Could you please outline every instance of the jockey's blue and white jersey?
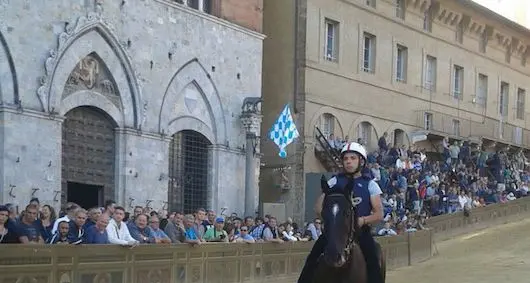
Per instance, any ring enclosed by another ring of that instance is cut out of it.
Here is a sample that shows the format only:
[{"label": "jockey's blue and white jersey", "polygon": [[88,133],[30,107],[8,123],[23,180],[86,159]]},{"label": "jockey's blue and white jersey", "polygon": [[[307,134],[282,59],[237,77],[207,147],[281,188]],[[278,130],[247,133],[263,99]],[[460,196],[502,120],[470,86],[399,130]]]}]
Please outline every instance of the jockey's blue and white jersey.
[{"label": "jockey's blue and white jersey", "polygon": [[[359,217],[370,216],[373,208],[370,199],[372,196],[381,195],[382,191],[378,184],[374,180],[364,177],[360,177],[353,180],[354,183],[352,189],[353,196],[361,199],[361,201],[356,207],[357,213]],[[343,191],[347,186],[351,179],[341,173],[332,177],[327,183],[331,190]]]}]

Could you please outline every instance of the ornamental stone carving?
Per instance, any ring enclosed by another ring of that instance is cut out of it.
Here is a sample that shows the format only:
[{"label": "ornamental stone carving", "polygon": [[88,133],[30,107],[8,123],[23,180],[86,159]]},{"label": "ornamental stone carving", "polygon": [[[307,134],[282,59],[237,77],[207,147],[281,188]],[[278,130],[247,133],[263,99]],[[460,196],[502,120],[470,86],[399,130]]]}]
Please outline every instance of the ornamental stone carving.
[{"label": "ornamental stone carving", "polygon": [[[135,128],[141,128],[142,120],[140,116],[142,112],[142,107],[144,103],[141,98],[141,85],[139,81],[139,75],[133,67],[131,58],[126,51],[121,45],[111,25],[102,17],[101,13],[89,12],[86,16],[82,16],[77,19],[74,24],[70,24],[66,26],[65,31],[58,36],[58,47],[49,51],[49,57],[45,60],[44,73],[40,80],[41,84],[37,91],[37,95],[41,104],[43,112],[48,113],[53,112],[57,112],[56,106],[62,95],[51,91],[54,84],[54,75],[63,55],[76,40],[91,30],[97,30],[100,35],[105,39],[114,50],[116,55],[122,63],[125,72],[130,78],[129,86],[133,101],[133,111],[135,114]],[[106,77],[102,78],[102,65],[97,59],[91,56],[88,56],[79,62],[69,79],[68,84],[76,83],[83,86],[88,89],[96,88],[100,88],[107,94],[111,94],[119,95],[116,86],[110,78]]]},{"label": "ornamental stone carving", "polygon": [[97,55],[96,53],[91,53],[81,60],[79,62],[70,74],[63,91],[62,99],[66,98],[69,95],[81,90],[88,90],[102,94],[110,100],[118,109],[122,109],[122,105],[119,94],[118,89],[115,84],[113,78],[105,65]]},{"label": "ornamental stone carving", "polygon": [[70,82],[77,85],[82,83],[89,89],[93,89],[96,84],[98,77],[100,73],[100,68],[98,60],[89,55],[80,61],[72,73],[70,78]]}]

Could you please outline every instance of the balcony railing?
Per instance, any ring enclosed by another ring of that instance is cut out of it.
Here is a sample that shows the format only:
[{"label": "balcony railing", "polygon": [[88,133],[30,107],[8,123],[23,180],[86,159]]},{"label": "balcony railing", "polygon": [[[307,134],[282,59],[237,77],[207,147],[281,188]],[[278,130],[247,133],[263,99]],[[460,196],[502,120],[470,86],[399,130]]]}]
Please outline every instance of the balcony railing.
[{"label": "balcony railing", "polygon": [[[455,116],[435,111],[420,110],[422,111],[417,111],[416,126],[432,133],[455,138],[485,138],[514,145],[526,147],[530,147],[530,131],[525,129],[519,128],[513,125],[505,123],[501,123],[499,120],[486,117],[481,121],[474,121],[470,119]],[[455,121],[459,121],[459,129],[455,130]],[[429,114],[427,118],[426,113]]]},{"label": "balcony railing", "polygon": [[[471,130],[471,125],[469,120],[460,119],[456,117],[442,113],[433,111],[417,111],[417,126],[430,132],[439,134],[444,136],[459,137],[469,137]],[[459,129],[456,131],[454,121],[459,121]],[[430,114],[428,118],[426,117],[426,113]]]}]

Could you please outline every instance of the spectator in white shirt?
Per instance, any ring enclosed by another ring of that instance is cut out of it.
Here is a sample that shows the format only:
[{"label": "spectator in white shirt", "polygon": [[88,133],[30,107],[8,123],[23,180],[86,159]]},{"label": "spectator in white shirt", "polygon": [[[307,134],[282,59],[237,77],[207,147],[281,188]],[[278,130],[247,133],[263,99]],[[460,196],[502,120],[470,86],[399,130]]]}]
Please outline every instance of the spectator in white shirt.
[{"label": "spectator in white shirt", "polygon": [[114,212],[110,221],[106,228],[108,236],[109,242],[112,244],[116,244],[126,246],[134,246],[140,243],[131,236],[127,226],[123,221],[125,215],[125,211],[123,207],[118,206],[114,208]]},{"label": "spectator in white shirt", "polygon": [[422,163],[425,162],[425,161],[427,158],[426,154],[422,151],[424,150],[420,151],[420,160]]},{"label": "spectator in white shirt", "polygon": [[467,202],[468,202],[467,196],[466,196],[464,191],[463,190],[460,193],[459,197],[458,195],[458,201],[460,206],[460,210],[464,210],[465,207]]},{"label": "spectator in white shirt", "polygon": [[381,230],[379,230],[378,235],[381,236],[392,236],[397,235],[396,231],[394,231],[391,227],[391,226],[390,222],[386,222]]},{"label": "spectator in white shirt", "polygon": [[65,209],[66,215],[57,219],[56,220],[53,225],[53,227],[51,233],[53,236],[57,231],[59,223],[64,222],[69,222],[75,218],[74,216],[75,212],[79,207],[77,204],[72,203],[68,203],[66,208]]},{"label": "spectator in white shirt", "polygon": [[396,160],[395,167],[398,169],[405,169],[406,166],[405,161],[405,157],[401,157]]}]

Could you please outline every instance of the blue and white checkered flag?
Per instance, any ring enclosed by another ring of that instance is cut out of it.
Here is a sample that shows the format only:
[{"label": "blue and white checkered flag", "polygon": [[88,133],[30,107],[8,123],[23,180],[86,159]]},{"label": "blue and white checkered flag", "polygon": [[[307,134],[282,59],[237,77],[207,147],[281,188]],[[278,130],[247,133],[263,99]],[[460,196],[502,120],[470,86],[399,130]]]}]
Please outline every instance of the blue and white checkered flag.
[{"label": "blue and white checkered flag", "polygon": [[297,138],[299,137],[299,133],[294,122],[290,109],[287,103],[269,133],[270,139],[278,146],[280,151],[279,156],[283,158],[287,158],[287,154],[285,148]]}]

